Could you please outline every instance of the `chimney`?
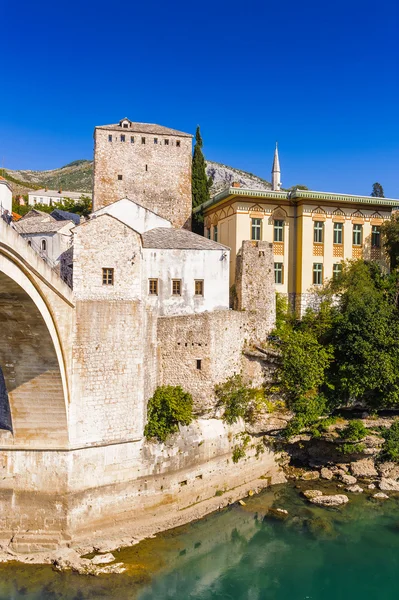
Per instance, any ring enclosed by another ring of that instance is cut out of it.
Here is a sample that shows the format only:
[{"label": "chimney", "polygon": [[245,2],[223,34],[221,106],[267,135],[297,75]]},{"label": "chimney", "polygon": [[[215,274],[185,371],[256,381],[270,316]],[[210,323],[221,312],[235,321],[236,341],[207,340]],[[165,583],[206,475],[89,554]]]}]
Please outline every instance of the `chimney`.
[{"label": "chimney", "polygon": [[240,183],[238,182],[233,182],[232,185],[232,187],[236,188],[240,188]]}]

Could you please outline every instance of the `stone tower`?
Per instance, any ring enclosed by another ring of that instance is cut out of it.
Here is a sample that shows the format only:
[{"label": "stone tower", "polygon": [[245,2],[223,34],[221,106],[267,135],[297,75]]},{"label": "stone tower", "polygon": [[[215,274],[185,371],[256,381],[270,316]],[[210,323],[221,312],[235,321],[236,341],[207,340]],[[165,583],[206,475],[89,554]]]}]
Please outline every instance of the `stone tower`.
[{"label": "stone tower", "polygon": [[275,191],[280,191],[281,187],[281,175],[279,159],[277,141],[275,150],[273,163],[272,170],[272,190]]},{"label": "stone tower", "polygon": [[159,125],[133,122],[126,118],[116,124],[96,127],[94,133],[94,185],[93,210],[97,210],[120,199],[127,197],[171,221],[174,226],[190,228],[192,199],[191,186],[192,135]]}]

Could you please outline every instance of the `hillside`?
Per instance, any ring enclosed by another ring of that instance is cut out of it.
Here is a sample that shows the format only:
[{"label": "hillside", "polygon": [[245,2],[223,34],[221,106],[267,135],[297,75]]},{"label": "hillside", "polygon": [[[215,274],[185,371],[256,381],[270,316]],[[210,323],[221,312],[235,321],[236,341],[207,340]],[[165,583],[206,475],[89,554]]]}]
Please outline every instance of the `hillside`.
[{"label": "hillside", "polygon": [[[41,171],[23,170],[4,170],[4,176],[10,183],[14,194],[26,194],[28,191],[45,187],[52,189],[60,189],[72,191],[91,192],[92,188],[93,162],[88,160],[78,160],[58,169]],[[271,189],[271,184],[257,176],[247,172],[212,161],[207,161],[207,175],[212,177],[214,182],[211,191],[211,195],[216,193],[234,181],[240,182],[241,186],[257,189]]]}]

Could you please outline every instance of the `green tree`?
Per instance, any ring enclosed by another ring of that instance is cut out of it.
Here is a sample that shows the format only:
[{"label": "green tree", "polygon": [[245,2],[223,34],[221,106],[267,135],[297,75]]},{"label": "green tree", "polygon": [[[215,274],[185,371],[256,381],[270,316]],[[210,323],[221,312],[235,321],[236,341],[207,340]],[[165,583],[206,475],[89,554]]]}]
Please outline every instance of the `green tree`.
[{"label": "green tree", "polygon": [[329,384],[330,397],[335,405],[343,405],[359,401],[373,407],[381,408],[399,406],[399,313],[393,301],[390,288],[391,280],[382,274],[376,263],[368,263],[363,260],[344,265],[342,276],[333,284],[339,297],[339,306],[331,331],[330,341],[334,348],[334,360],[326,374]]},{"label": "green tree", "polygon": [[381,227],[382,238],[383,246],[387,253],[389,257],[391,270],[396,269],[399,265],[399,211],[395,211],[392,215],[390,219],[384,223]]},{"label": "green tree", "polygon": [[382,186],[380,183],[376,182],[377,183],[374,183],[372,187],[372,191],[371,196],[374,197],[384,197],[384,191]]},{"label": "green tree", "polygon": [[73,200],[69,198],[64,198],[62,202],[58,203],[56,207],[62,210],[76,214],[86,217],[91,213],[92,209],[92,202],[91,198],[86,196],[82,195],[78,201]]},{"label": "green tree", "polygon": [[[212,178],[208,178],[206,174],[206,162],[202,151],[203,143],[199,126],[197,126],[196,135],[196,142],[194,148],[192,163],[192,207],[193,209],[198,207],[209,199],[210,195],[210,190],[212,183]],[[202,233],[203,225],[203,216],[202,212],[193,213],[193,232]]]}]

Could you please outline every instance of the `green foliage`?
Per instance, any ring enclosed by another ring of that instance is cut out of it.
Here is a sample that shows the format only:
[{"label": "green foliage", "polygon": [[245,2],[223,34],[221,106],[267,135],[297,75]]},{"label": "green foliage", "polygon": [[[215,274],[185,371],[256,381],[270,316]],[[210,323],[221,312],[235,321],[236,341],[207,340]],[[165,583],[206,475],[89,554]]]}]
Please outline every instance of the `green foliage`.
[{"label": "green foliage", "polygon": [[366,428],[361,420],[351,420],[348,424],[344,429],[340,431],[340,437],[348,441],[353,442],[360,441],[366,436],[368,432]]},{"label": "green foliage", "polygon": [[157,388],[153,396],[148,402],[147,415],[147,423],[144,430],[144,434],[147,439],[156,439],[162,442],[166,440],[169,435],[178,431],[179,425],[189,425],[193,419],[192,408],[193,410],[193,403],[191,395],[183,390],[180,386],[163,386]]},{"label": "green foliage", "polygon": [[[192,164],[192,205],[193,209],[199,206],[208,200],[210,196],[210,189],[212,185],[212,179],[207,177],[206,170],[206,162],[202,151],[203,143],[200,132],[200,128],[198,125],[196,132],[196,145],[195,143]],[[193,232],[202,233],[203,217],[202,211],[199,213],[193,213]]]},{"label": "green foliage", "polygon": [[25,204],[20,206],[17,202],[13,201],[12,207],[12,211],[19,215],[24,216],[28,213],[33,209],[35,209],[49,214],[54,210],[54,206],[49,206],[45,204],[37,204],[33,206]]},{"label": "green foliage", "polygon": [[78,201],[73,200],[68,198],[64,198],[63,202],[56,204],[59,209],[86,217],[91,213],[92,209],[92,202],[91,198],[86,196],[82,195]]},{"label": "green foliage", "polygon": [[339,309],[330,330],[330,342],[334,348],[334,359],[326,376],[329,380],[330,398],[335,404],[347,404],[351,402],[361,401],[371,408],[381,408],[399,406],[399,313],[392,299],[392,295],[389,289],[389,279],[383,275],[376,264],[359,261],[345,265],[341,276],[333,285],[337,286],[336,291],[340,294]]},{"label": "green foliage", "polygon": [[250,441],[250,437],[248,434],[242,433],[241,434],[237,434],[236,438],[241,438],[241,443],[234,446],[233,448],[232,459],[235,464],[240,460],[246,456],[246,450],[248,446]]},{"label": "green foliage", "polygon": [[399,211],[392,214],[390,220],[385,221],[381,227],[382,241],[383,246],[389,257],[391,269],[397,269],[399,265]]},{"label": "green foliage", "polygon": [[[281,362],[277,373],[280,390],[288,406],[295,415],[285,431],[287,436],[296,434],[305,429],[318,438],[321,434],[320,416],[331,414],[335,408],[361,403],[371,410],[399,407],[399,270],[391,275],[384,273],[376,263],[360,260],[343,263],[342,274],[325,286],[320,295],[320,309],[316,312],[309,309],[301,321],[297,320],[281,300],[277,298],[277,321],[275,344],[281,354]],[[357,441],[363,432],[356,423],[349,426],[346,439],[350,441]],[[399,226],[398,222],[398,250],[399,246]]]},{"label": "green foliage", "polygon": [[358,444],[345,443],[338,447],[339,452],[340,452],[345,455],[357,454],[361,454],[365,449],[366,448],[365,444],[357,443]]},{"label": "green foliage", "polygon": [[301,184],[297,184],[292,186],[288,188],[287,187],[287,191],[304,190],[308,190],[309,188],[305,185]]},{"label": "green foliage", "polygon": [[385,441],[382,447],[381,452],[379,458],[384,461],[399,462],[399,421],[395,421],[389,429],[385,428],[382,432],[382,436],[384,437]]},{"label": "green foliage", "polygon": [[380,183],[376,182],[377,183],[374,183],[372,187],[372,191],[371,196],[374,197],[384,197],[384,191],[382,186]]},{"label": "green foliage", "polygon": [[215,495],[217,497],[218,497],[222,496],[225,492],[224,490],[216,490]]},{"label": "green foliage", "polygon": [[241,375],[236,374],[229,378],[223,383],[215,386],[215,393],[218,400],[217,406],[224,408],[223,420],[229,424],[233,424],[241,417],[247,422],[252,422],[261,406],[265,404],[264,390],[255,389],[244,383]]}]

